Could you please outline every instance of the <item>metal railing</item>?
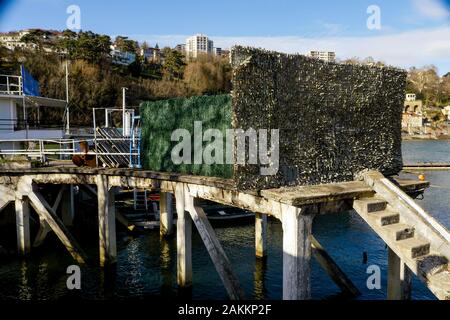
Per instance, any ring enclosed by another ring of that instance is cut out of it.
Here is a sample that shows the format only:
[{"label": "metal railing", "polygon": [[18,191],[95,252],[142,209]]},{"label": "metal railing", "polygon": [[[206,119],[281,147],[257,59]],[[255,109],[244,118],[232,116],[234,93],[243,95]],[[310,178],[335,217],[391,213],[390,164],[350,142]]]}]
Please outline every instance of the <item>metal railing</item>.
[{"label": "metal railing", "polygon": [[[86,153],[86,152],[81,151],[80,144],[82,142],[86,142],[89,144],[93,145],[95,139],[84,139],[80,140],[70,139],[51,139],[47,140],[43,139],[8,139],[6,140],[0,140],[0,156],[24,156],[35,159],[39,159],[43,162],[47,161],[49,156],[59,156],[59,159],[70,158],[76,155],[86,155],[86,154],[98,156],[122,156],[129,157],[131,153],[125,152],[96,152],[91,150]],[[1,147],[5,144],[9,144],[14,143],[19,144],[19,148],[8,149],[8,147]],[[96,141],[111,141],[111,139],[106,139],[97,138]],[[122,141],[126,138],[121,138],[119,139],[112,139]],[[140,156],[137,153],[132,156]]]},{"label": "metal railing", "polygon": [[6,75],[0,75],[0,94],[17,95],[22,95],[22,77],[20,76]]}]

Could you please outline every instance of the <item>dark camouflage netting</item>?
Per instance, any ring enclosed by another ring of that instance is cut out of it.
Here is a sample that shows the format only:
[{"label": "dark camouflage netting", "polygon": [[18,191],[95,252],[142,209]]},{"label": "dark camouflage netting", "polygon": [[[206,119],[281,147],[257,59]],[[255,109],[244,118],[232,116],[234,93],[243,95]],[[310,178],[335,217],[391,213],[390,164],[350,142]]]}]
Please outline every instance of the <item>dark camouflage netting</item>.
[{"label": "dark camouflage netting", "polygon": [[[230,53],[233,68],[232,115],[231,128],[276,129],[280,129],[279,172],[272,176],[260,176],[260,165],[236,165],[231,169],[234,180],[238,189],[265,189],[277,186],[318,184],[353,180],[356,174],[365,169],[376,169],[387,175],[394,175],[402,169],[401,143],[401,116],[407,72],[395,68],[327,63],[300,55],[290,55],[250,48],[234,47]],[[185,117],[185,113],[168,115],[162,102],[142,104],[143,122],[144,163],[149,170],[178,171],[168,164],[160,161],[163,165],[154,166],[146,157],[154,158],[158,148],[152,147],[152,133],[157,127],[152,119],[171,122],[174,117],[178,123],[189,123],[202,118],[201,113],[192,113],[186,118],[175,118],[179,115]],[[228,170],[206,170],[216,176],[228,177]],[[186,168],[182,171],[205,175],[205,170],[193,170]],[[214,107],[228,109],[228,104],[215,103]],[[160,117],[164,113],[169,118]]]}]

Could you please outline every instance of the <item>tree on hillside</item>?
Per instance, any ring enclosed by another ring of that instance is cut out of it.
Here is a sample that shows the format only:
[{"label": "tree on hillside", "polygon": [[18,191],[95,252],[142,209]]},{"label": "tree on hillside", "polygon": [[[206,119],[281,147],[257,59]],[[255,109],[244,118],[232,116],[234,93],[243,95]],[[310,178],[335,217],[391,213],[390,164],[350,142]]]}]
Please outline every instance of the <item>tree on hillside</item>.
[{"label": "tree on hillside", "polygon": [[144,51],[148,49],[149,47],[148,43],[145,41],[144,41],[141,46],[140,48],[144,50]]},{"label": "tree on hillside", "polygon": [[72,31],[68,29],[67,29],[62,32],[62,35],[58,40],[56,44],[57,48],[59,52],[65,52],[69,57],[70,58],[74,58],[76,51],[76,49],[78,37],[77,33]]},{"label": "tree on hillside", "polygon": [[121,36],[117,36],[114,42],[114,43],[116,46],[120,51],[125,52],[137,53],[138,45],[136,41],[130,40],[126,37]]},{"label": "tree on hillside", "polygon": [[185,69],[184,76],[184,80],[189,88],[197,95],[210,94],[216,94],[230,91],[231,85],[231,67],[226,59],[222,58],[218,58],[210,55],[201,55],[196,59],[189,62]]},{"label": "tree on hillside", "polygon": [[36,45],[40,50],[41,48],[42,50],[44,37],[48,32],[43,30],[37,29],[35,29],[22,36],[20,40],[28,44],[32,44]]},{"label": "tree on hillside", "polygon": [[439,90],[440,78],[438,74],[436,66],[427,66],[419,69],[415,68],[411,68],[408,74],[408,80],[417,93],[424,97],[426,104],[431,103],[429,102],[436,103],[439,99]]},{"label": "tree on hillside", "polygon": [[183,60],[184,56],[179,52],[167,47],[163,49],[164,62],[163,69],[163,77],[169,80],[178,79],[182,79],[184,70],[186,64]]},{"label": "tree on hillside", "polygon": [[96,34],[92,32],[88,31],[89,32],[81,32],[78,34],[78,38],[76,42],[76,46],[74,58],[78,59],[82,59],[94,63],[99,63],[104,60],[110,57],[110,50],[111,40],[109,36]]}]

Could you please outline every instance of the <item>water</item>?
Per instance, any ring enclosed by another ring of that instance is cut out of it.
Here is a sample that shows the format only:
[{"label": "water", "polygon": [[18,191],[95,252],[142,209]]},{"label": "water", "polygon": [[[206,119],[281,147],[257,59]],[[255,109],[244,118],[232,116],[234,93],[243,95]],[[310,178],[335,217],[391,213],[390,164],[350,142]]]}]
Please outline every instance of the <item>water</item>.
[{"label": "water", "polygon": [[[134,237],[118,232],[118,262],[115,268],[103,271],[95,267],[82,268],[82,291],[70,291],[66,289],[66,268],[73,262],[58,241],[54,240],[37,250],[26,260],[11,259],[0,262],[0,300],[16,300],[41,299],[45,300],[81,298],[86,299],[126,299],[191,297],[195,299],[227,299],[227,295],[202,242],[197,234],[193,233],[193,287],[191,292],[179,292],[176,285],[176,239],[161,240],[157,231]],[[354,212],[316,217],[313,230],[316,237],[363,294],[358,299],[386,299],[387,261],[387,250],[383,242]],[[268,257],[265,263],[257,261],[254,256],[254,228],[252,224],[235,227],[216,228],[216,232],[228,256],[248,298],[261,299],[282,299],[282,232],[280,223],[271,219],[269,223],[268,238]],[[449,209],[450,205],[450,171],[430,171],[425,173],[432,186],[425,194],[424,200],[418,200],[423,207],[449,229],[450,225]],[[450,143],[445,141],[408,141],[403,144],[404,162],[450,162]],[[346,299],[340,295],[340,291],[315,261],[313,261],[312,286],[313,299]],[[368,265],[378,265],[382,272],[382,290],[369,290],[366,285]],[[97,252],[95,230],[87,231],[83,230],[83,237],[76,235],[90,256],[95,259]],[[413,284],[413,299],[434,299],[433,295],[415,278]],[[368,253],[368,263],[363,265],[363,251]],[[417,174],[402,173],[402,177],[416,178]]]}]

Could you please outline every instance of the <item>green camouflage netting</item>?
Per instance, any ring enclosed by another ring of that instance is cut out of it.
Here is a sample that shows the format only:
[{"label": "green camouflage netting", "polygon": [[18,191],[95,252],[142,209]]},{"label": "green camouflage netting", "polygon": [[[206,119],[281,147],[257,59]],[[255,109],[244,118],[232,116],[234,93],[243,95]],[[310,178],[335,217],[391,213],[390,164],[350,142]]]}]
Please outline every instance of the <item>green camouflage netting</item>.
[{"label": "green camouflage netting", "polygon": [[[231,99],[230,95],[219,95],[217,96],[209,96],[186,98],[181,98],[152,102],[145,102],[140,105],[142,126],[141,141],[142,141],[141,152],[143,167],[150,170],[182,173],[198,175],[228,178],[232,178],[232,165],[216,164],[211,165],[203,164],[185,164],[175,165],[171,159],[171,154],[172,148],[179,142],[170,140],[172,132],[178,129],[185,129],[192,133],[194,132],[194,121],[201,121],[203,126],[203,132],[209,129],[218,129],[225,135],[226,129],[231,129],[231,120],[232,116],[231,107]],[[192,160],[194,153],[194,144],[192,140]],[[207,145],[206,141],[203,146]]]}]

